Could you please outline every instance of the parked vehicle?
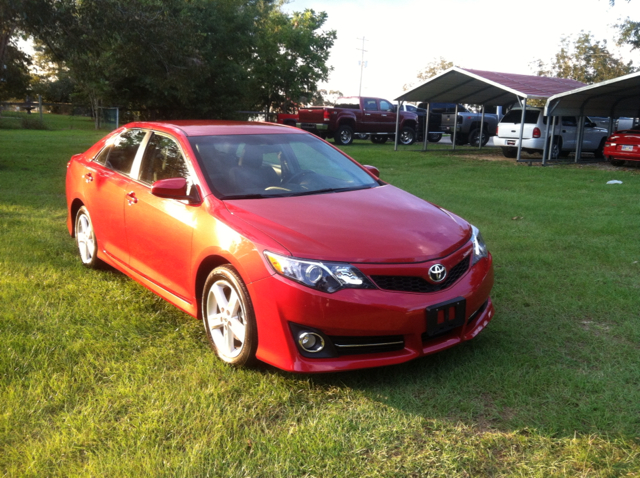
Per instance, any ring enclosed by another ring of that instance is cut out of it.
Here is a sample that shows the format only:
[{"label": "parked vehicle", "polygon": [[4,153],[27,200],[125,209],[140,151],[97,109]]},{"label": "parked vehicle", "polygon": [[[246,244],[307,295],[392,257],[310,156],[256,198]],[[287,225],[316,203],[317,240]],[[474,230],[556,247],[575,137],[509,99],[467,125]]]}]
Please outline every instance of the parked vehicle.
[{"label": "parked vehicle", "polygon": [[621,118],[616,119],[615,124],[614,131],[637,129],[640,129],[640,118],[621,117]]},{"label": "parked vehicle", "polygon": [[361,165],[325,141],[298,129],[273,124],[199,120],[189,121],[131,123],[120,128],[68,162],[66,182],[69,233],[75,237],[81,261],[90,268],[106,262],[192,316],[201,318],[211,347],[223,362],[240,366],[259,360],[288,371],[322,372],[382,366],[404,362],[445,349],[475,337],[491,320],[495,312],[489,295],[493,284],[492,258],[478,230],[458,216],[380,180],[377,168]]},{"label": "parked vehicle", "polygon": [[278,113],[276,122],[280,124],[283,124],[291,126],[295,126],[299,119],[299,115],[297,113],[293,114],[283,113]]},{"label": "parked vehicle", "polygon": [[[425,122],[427,109],[410,105],[406,103],[402,105],[402,111],[414,112],[418,117],[417,137],[416,138],[417,141],[423,141],[423,136],[425,128]],[[442,138],[443,134],[440,130],[440,123],[441,115],[431,112],[429,116],[430,118],[429,126],[428,141],[434,143],[439,142]],[[397,110],[397,105],[394,105],[395,110]]]},{"label": "parked vehicle", "polygon": [[[343,145],[352,144],[354,133],[369,134],[373,143],[383,143],[391,138],[395,139],[396,123],[396,115],[392,103],[384,99],[367,97],[346,97],[337,99],[336,107],[322,107],[300,108],[299,113],[299,120],[298,127],[324,138],[333,138],[336,144]],[[411,112],[400,112],[400,129],[399,142],[404,145],[414,144],[417,134],[416,129],[418,122],[418,114]]]},{"label": "parked vehicle", "polygon": [[617,131],[610,136],[606,141],[604,148],[604,156],[615,166],[622,166],[625,161],[640,161],[640,128],[633,130],[627,130]]},{"label": "parked vehicle", "polygon": [[[498,125],[497,135],[494,139],[494,145],[500,146],[505,157],[516,158],[518,147],[522,114],[522,108],[513,108],[504,116]],[[529,153],[542,152],[544,148],[546,126],[549,119],[543,115],[542,108],[527,108],[525,115],[525,122],[522,143],[522,150]],[[550,158],[566,157],[576,149],[576,135],[578,127],[577,117],[571,116],[563,116],[558,119],[554,134],[554,141],[550,149]],[[582,151],[593,152],[596,157],[602,158],[605,143],[608,133],[606,129],[598,126],[587,117],[585,123]]]},{"label": "parked vehicle", "polygon": [[490,137],[495,135],[499,119],[498,115],[486,113],[483,120],[481,113],[475,113],[469,110],[463,105],[458,105],[457,126],[456,125],[455,105],[451,105],[455,108],[450,112],[442,113],[441,127],[445,132],[451,134],[452,142],[454,137],[454,129],[457,127],[457,132],[455,136],[456,144],[461,145],[468,144],[478,147],[481,139],[483,147],[487,143]]}]

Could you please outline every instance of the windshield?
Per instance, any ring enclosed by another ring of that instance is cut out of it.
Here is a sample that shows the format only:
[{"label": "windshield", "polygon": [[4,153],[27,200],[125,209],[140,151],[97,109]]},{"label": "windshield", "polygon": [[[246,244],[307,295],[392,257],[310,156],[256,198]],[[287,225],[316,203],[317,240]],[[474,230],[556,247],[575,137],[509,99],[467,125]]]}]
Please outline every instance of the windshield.
[{"label": "windshield", "polygon": [[338,192],[375,187],[380,184],[360,167],[346,156],[312,135],[302,134],[273,134],[269,135],[241,135],[197,136],[188,138],[210,186],[216,196],[222,199],[237,199],[279,197]]}]

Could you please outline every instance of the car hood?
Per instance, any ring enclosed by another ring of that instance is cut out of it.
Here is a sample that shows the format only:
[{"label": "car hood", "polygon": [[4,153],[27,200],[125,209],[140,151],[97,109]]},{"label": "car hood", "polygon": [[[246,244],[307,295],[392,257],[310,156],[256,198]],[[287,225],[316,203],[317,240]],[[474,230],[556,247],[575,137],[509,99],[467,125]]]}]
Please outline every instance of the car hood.
[{"label": "car hood", "polygon": [[387,185],[370,189],[294,197],[234,200],[225,201],[228,210],[233,216],[250,224],[281,244],[295,257],[322,260],[368,263],[403,263],[420,262],[443,257],[455,251],[471,238],[471,229],[469,224],[453,215],[447,213],[438,207],[393,186]]}]

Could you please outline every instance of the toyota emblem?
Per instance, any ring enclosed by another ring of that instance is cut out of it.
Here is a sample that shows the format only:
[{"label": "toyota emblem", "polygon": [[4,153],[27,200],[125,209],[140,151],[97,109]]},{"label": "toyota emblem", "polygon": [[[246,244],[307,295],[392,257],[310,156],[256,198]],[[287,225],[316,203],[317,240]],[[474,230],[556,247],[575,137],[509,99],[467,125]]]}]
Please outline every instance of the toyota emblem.
[{"label": "toyota emblem", "polygon": [[431,266],[428,273],[430,278],[433,282],[438,283],[442,282],[445,278],[447,274],[446,268],[441,264],[436,264]]}]

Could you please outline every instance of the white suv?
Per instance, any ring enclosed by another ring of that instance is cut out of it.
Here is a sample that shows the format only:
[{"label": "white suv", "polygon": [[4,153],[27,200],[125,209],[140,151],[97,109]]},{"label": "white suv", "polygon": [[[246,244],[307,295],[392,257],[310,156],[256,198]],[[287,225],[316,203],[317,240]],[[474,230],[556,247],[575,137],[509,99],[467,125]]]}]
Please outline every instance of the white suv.
[{"label": "white suv", "polygon": [[[501,120],[498,125],[497,134],[494,138],[494,144],[501,147],[505,157],[516,158],[520,134],[520,127],[522,116],[522,108],[512,108]],[[525,115],[525,122],[522,143],[522,150],[529,153],[542,152],[544,148],[544,138],[547,122],[550,118],[544,117],[542,108],[527,108]],[[550,152],[550,158],[566,157],[571,152],[576,150],[576,136],[578,125],[576,116],[563,116],[556,121],[553,147]],[[585,123],[582,151],[591,152],[598,158],[603,158],[603,151],[608,132],[606,128],[602,128],[587,117]]]}]

